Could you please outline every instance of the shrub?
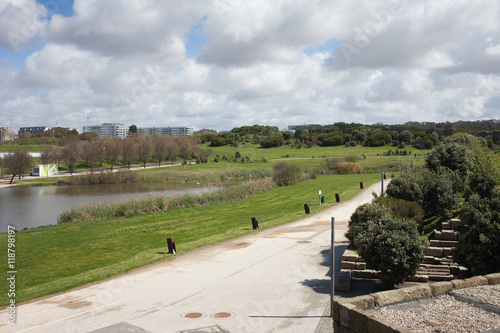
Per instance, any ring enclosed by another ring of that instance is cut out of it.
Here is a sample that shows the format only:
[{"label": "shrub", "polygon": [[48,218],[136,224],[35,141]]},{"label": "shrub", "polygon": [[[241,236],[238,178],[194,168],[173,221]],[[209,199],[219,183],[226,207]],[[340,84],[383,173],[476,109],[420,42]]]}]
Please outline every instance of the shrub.
[{"label": "shrub", "polygon": [[404,175],[399,177],[395,177],[389,184],[386,192],[388,196],[409,201],[416,201],[427,213],[434,213],[446,218],[449,218],[454,210],[458,208],[460,197],[458,193],[463,186],[463,182],[459,180],[459,174],[448,169],[438,169],[442,172],[435,172],[424,169],[414,175]]},{"label": "shrub", "polygon": [[[413,221],[390,217],[387,212],[383,213],[379,207],[364,207],[365,212],[371,212],[375,214],[372,219],[363,221],[362,223],[355,223],[356,227],[353,230],[353,234],[354,244],[357,248],[360,255],[374,268],[381,271],[380,277],[383,283],[390,287],[402,283],[408,278],[414,275],[420,264],[424,258],[424,251],[427,246],[427,240],[418,233],[417,224]],[[376,204],[370,204],[368,205],[379,206]]]},{"label": "shrub", "polygon": [[359,206],[351,216],[349,223],[349,227],[347,232],[345,235],[349,240],[353,242],[355,234],[359,234],[363,229],[365,229],[370,221],[377,220],[383,217],[388,216],[388,211],[378,204],[365,204],[360,206]]},{"label": "shrub", "polygon": [[353,162],[358,158],[352,155],[349,155],[342,160],[338,158],[334,157],[327,159],[322,161],[322,167],[325,169],[330,170],[336,173],[341,174],[356,174],[363,173],[364,169],[357,163]]},{"label": "shrub", "polygon": [[389,213],[396,217],[409,219],[415,221],[418,225],[420,229],[423,219],[425,212],[417,203],[413,201],[409,201],[401,199],[386,197],[378,197],[374,202],[379,204],[386,208]]},{"label": "shrub", "polygon": [[500,272],[500,232],[500,191],[496,190],[492,197],[487,199],[481,197],[477,194],[472,195],[459,216],[465,224],[460,230],[462,234],[457,247],[453,254],[454,260],[458,263],[469,268],[474,275],[481,275]]},{"label": "shrub", "polygon": [[273,181],[279,186],[289,186],[297,183],[300,179],[302,171],[300,167],[297,165],[284,162],[279,162],[273,166]]},{"label": "shrub", "polygon": [[339,162],[336,169],[337,173],[342,174],[359,174],[364,172],[363,168],[358,163],[342,161],[343,162]]}]

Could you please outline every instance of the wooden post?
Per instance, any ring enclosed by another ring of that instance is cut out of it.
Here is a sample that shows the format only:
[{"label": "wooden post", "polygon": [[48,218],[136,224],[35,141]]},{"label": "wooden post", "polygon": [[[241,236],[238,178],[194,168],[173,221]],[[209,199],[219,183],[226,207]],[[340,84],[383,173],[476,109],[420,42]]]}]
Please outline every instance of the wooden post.
[{"label": "wooden post", "polygon": [[336,202],[340,202],[340,198],[338,193],[335,194]]},{"label": "wooden post", "polygon": [[170,254],[176,254],[175,238],[167,238],[168,252]]},{"label": "wooden post", "polygon": [[360,189],[363,189],[363,182],[360,182]]},{"label": "wooden post", "polygon": [[258,222],[256,217],[252,217],[252,224],[253,230],[257,230],[259,229]]},{"label": "wooden post", "polygon": [[305,214],[310,214],[310,209],[308,204],[304,204]]}]

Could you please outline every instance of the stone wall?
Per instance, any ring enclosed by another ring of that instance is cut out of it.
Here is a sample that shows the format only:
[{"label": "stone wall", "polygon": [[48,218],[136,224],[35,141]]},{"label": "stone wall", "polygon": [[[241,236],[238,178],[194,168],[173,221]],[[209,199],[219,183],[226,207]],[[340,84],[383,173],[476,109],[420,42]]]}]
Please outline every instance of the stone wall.
[{"label": "stone wall", "polygon": [[375,317],[364,309],[409,301],[420,298],[435,296],[446,293],[454,289],[458,289],[488,284],[500,284],[500,273],[483,276],[476,276],[468,279],[436,282],[400,289],[385,291],[357,297],[342,299],[333,302],[333,318],[334,332],[341,333],[412,333],[406,329],[399,327],[384,320]]}]

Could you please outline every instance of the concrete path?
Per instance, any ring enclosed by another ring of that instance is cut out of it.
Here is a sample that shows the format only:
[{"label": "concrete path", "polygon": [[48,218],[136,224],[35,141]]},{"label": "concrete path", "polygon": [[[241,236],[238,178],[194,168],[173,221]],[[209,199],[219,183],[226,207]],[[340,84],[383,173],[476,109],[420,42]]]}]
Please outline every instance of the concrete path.
[{"label": "concrete path", "polygon": [[249,235],[235,240],[180,256],[173,260],[164,262],[80,289],[19,306],[17,310],[17,325],[7,325],[7,311],[0,312],[0,332],[64,332],[73,333],[148,332],[152,333],[177,332],[288,332],[314,332],[325,313],[325,307],[330,301],[330,234],[331,216],[336,218],[336,252],[338,260],[348,243],[343,235],[346,230],[349,217],[358,206],[373,199],[372,192],[380,193],[380,183],[367,188],[354,199],[293,223]]}]

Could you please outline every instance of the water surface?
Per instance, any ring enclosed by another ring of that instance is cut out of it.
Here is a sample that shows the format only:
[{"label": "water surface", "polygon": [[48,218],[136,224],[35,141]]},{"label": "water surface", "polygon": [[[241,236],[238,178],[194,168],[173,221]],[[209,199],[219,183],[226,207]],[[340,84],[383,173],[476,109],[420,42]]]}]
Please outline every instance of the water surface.
[{"label": "water surface", "polygon": [[20,230],[24,228],[31,228],[43,225],[56,224],[59,214],[64,211],[87,204],[100,203],[109,203],[153,195],[161,195],[172,196],[186,194],[199,194],[205,192],[213,192],[224,188],[223,186],[193,187],[182,185],[129,183],[125,184],[87,185],[29,187],[15,187],[0,189],[0,232],[7,232],[7,226],[11,225]]}]

